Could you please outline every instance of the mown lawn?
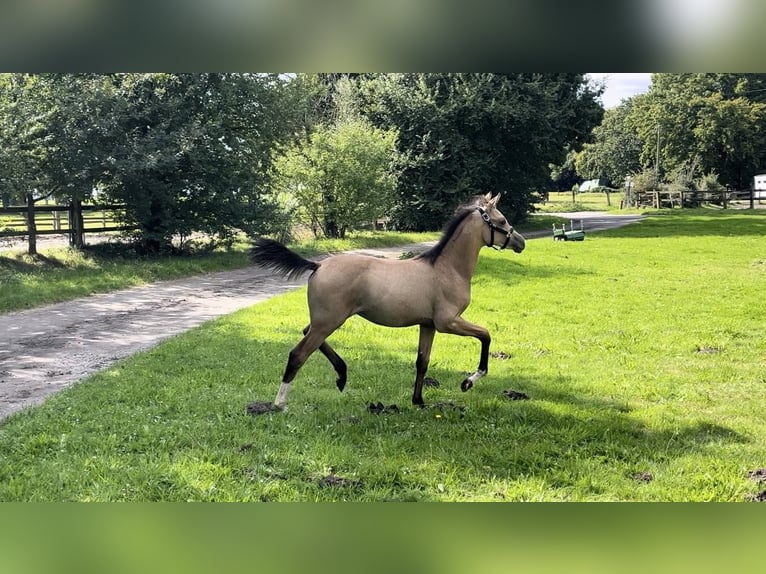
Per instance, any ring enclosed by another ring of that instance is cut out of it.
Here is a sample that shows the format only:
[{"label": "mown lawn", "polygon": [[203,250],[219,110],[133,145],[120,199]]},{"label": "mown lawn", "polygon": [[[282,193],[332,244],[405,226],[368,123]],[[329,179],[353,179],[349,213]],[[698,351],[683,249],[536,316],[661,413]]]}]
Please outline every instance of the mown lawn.
[{"label": "mown lawn", "polygon": [[[308,319],[302,289],[212,322],[125,361],[0,424],[0,500],[147,500],[286,501],[290,500],[583,501],[747,501],[766,489],[747,473],[766,467],[766,308],[762,301],[766,284],[766,213],[678,210],[619,230],[589,235],[584,242],[531,241],[522,255],[483,249],[474,283],[473,302],[465,318],[486,325],[494,335],[489,374],[465,395],[458,389],[464,373],[477,367],[478,342],[437,333],[429,374],[442,384],[425,390],[427,410],[410,407],[418,329],[391,330],[353,318],[330,340],[349,365],[349,384],[342,394],[335,389],[333,369],[319,353],[310,359],[294,383],[288,412],[254,417],[245,412],[248,401],[273,399],[288,352]],[[399,412],[370,413],[368,403],[397,404]],[[510,389],[527,395],[529,400],[510,400],[502,394]]]}]

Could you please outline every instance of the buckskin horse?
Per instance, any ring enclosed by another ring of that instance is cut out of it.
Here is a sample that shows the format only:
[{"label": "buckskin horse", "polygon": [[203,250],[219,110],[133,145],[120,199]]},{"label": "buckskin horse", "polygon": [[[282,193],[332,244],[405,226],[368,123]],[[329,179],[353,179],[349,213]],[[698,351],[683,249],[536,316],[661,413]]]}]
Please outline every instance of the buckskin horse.
[{"label": "buckskin horse", "polygon": [[331,363],[337,374],[336,387],[342,392],[347,381],[347,365],[325,340],[351,316],[358,315],[376,324],[391,327],[420,326],[419,341],[412,404],[424,407],[422,392],[435,332],[474,337],[482,343],[478,369],[461,382],[462,391],[468,391],[478,379],[487,374],[491,336],[486,328],[471,323],[460,316],[470,304],[472,278],[481,248],[485,246],[501,249],[509,247],[518,254],[525,248],[525,240],[509,223],[497,207],[501,195],[477,195],[469,202],[458,207],[435,245],[412,259],[392,260],[357,254],[338,254],[318,262],[306,259],[277,242],[266,238],[256,239],[248,254],[255,265],[270,269],[288,278],[296,278],[305,272],[311,272],[308,282],[308,302],[310,321],[300,342],[291,350],[278,392],[273,403],[252,403],[247,410],[253,414],[275,410],[286,410],[289,388],[299,370],[317,348]]}]

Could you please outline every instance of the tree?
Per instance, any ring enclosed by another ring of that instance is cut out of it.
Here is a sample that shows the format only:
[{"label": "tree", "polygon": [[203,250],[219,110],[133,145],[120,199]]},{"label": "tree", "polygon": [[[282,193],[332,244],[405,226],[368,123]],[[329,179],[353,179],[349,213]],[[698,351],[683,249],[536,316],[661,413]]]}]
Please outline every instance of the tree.
[{"label": "tree", "polygon": [[396,131],[375,128],[362,118],[347,117],[330,124],[317,126],[314,132],[285,151],[275,162],[276,186],[279,191],[293,198],[305,220],[318,235],[319,229],[327,237],[345,237],[346,231],[364,222],[369,222],[385,214],[390,205],[395,185]]},{"label": "tree", "polygon": [[34,203],[54,195],[60,200],[78,201],[89,196],[100,173],[101,139],[108,128],[103,122],[105,94],[102,78],[92,74],[5,74],[0,77],[0,179],[5,201],[24,201],[28,207],[29,254],[36,254],[36,231],[34,223]]},{"label": "tree", "polygon": [[583,178],[577,173],[576,164],[577,158],[582,152],[578,153],[570,150],[567,154],[563,164],[556,165],[550,164],[550,181],[549,190],[559,191],[564,190],[570,190],[573,186],[577,186],[582,182]]},{"label": "tree", "polygon": [[655,165],[658,154],[660,175],[683,173],[685,179],[694,180],[701,174],[717,172],[724,183],[742,189],[747,188],[754,173],[766,163],[766,74],[676,74],[664,73],[653,75],[651,88],[647,94],[637,97],[631,119],[643,143],[641,158],[643,166]]},{"label": "tree", "polygon": [[534,191],[544,186],[550,177],[549,164],[562,164],[569,150],[579,150],[601,118],[603,109],[597,99],[601,89],[590,86],[583,74],[385,74],[360,80],[360,109],[375,125],[386,128],[395,127],[399,132],[399,150],[406,159],[397,190],[396,206],[393,215],[400,226],[417,230],[436,229],[447,219],[456,205],[479,193],[503,193],[504,211],[512,220],[521,221],[531,209]]},{"label": "tree", "polygon": [[582,151],[576,156],[576,172],[584,179],[605,178],[614,187],[622,186],[624,180],[628,175],[638,173],[642,168],[640,157],[643,146],[643,142],[629,121],[633,105],[633,99],[624,100],[618,107],[606,111],[601,124],[595,127],[593,131],[593,142],[584,144]]},{"label": "tree", "polygon": [[269,198],[268,177],[273,147],[297,132],[300,121],[293,104],[290,82],[276,75],[239,74],[130,74],[117,77],[114,110],[116,126],[111,139],[113,153],[109,160],[104,190],[108,197],[127,204],[127,221],[139,226],[142,249],[152,252],[169,250],[173,235],[189,236],[192,232],[204,232],[227,240],[239,228],[251,233],[268,231],[275,207]]}]

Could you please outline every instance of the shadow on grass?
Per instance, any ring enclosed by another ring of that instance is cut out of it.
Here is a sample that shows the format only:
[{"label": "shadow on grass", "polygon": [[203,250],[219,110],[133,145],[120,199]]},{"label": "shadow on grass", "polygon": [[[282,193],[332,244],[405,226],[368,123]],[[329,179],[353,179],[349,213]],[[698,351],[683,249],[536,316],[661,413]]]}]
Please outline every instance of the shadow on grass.
[{"label": "shadow on grass", "polygon": [[66,263],[55,257],[50,257],[40,254],[32,256],[26,255],[4,256],[0,256],[0,270],[6,270],[21,273],[27,273],[34,272],[46,267],[59,269],[68,267]]}]

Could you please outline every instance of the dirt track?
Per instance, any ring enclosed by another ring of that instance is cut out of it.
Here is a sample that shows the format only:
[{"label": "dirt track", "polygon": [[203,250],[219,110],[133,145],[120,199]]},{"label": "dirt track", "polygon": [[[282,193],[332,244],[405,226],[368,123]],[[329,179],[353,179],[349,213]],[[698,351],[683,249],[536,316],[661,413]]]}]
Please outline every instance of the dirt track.
[{"label": "dirt track", "polygon": [[[106,368],[116,361],[154,346],[164,339],[185,331],[206,321],[254,304],[303,284],[305,279],[288,283],[254,267],[153,284],[0,316],[0,420],[28,406],[39,404],[48,396],[71,385],[88,375]],[[635,221],[637,216],[614,216],[595,213],[562,215],[574,219],[583,218],[586,231],[622,226]],[[396,248],[360,251],[371,255],[395,257],[418,246],[404,246]],[[527,234],[529,239],[542,234]]]}]

